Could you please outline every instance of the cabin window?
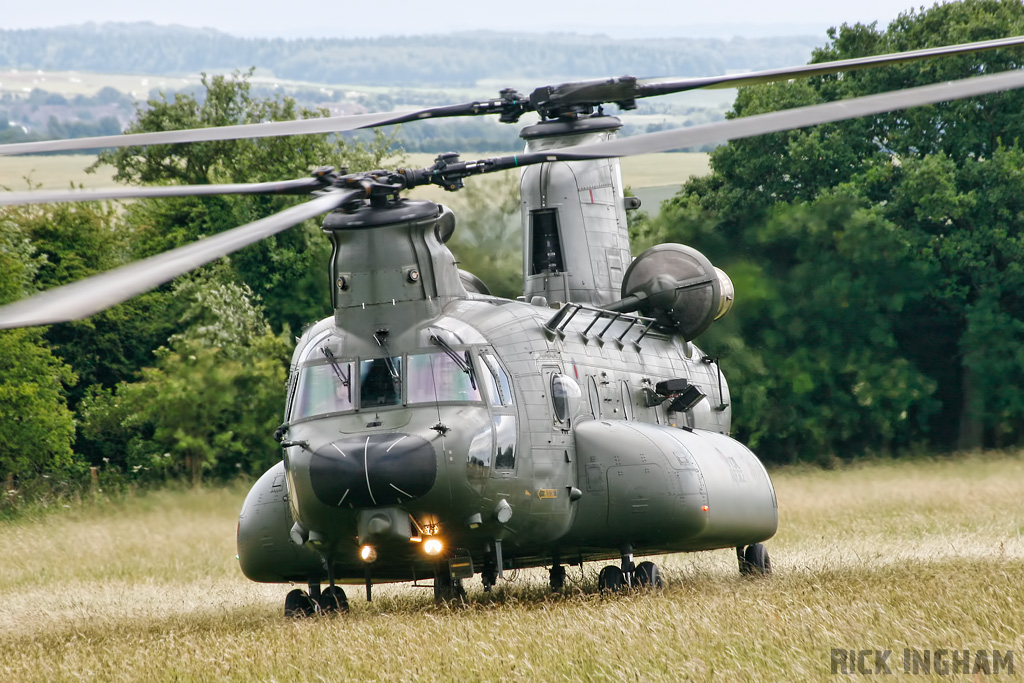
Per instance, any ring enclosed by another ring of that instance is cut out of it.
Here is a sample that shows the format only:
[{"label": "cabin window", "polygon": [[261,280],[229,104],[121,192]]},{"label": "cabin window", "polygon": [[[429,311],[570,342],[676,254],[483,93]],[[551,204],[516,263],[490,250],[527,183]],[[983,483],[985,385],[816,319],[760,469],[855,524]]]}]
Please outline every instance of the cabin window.
[{"label": "cabin window", "polygon": [[401,385],[402,359],[396,356],[371,359],[360,361],[360,404],[363,409],[381,406],[396,405],[400,403],[402,394]]},{"label": "cabin window", "polygon": [[345,411],[353,409],[352,362],[335,361],[334,363],[322,363],[308,364],[302,368],[297,387],[296,398],[291,416],[292,420],[318,415]]},{"label": "cabin window", "polygon": [[562,374],[553,374],[551,380],[551,394],[556,419],[560,422],[567,422],[578,413],[582,393],[578,385],[572,378]]},{"label": "cabin window", "polygon": [[511,388],[511,383],[508,375],[491,354],[485,352],[480,354],[480,358],[484,371],[481,378],[486,393],[492,406],[509,406],[514,405]]},{"label": "cabin window", "polygon": [[481,401],[481,392],[471,365],[468,361],[463,368],[446,353],[428,353],[409,356],[407,378],[408,390],[407,400],[409,404],[435,402],[462,401]]},{"label": "cabin window", "polygon": [[517,436],[516,423],[516,417],[509,415],[495,415],[494,420],[494,429],[496,446],[495,465],[495,470],[515,470]]}]

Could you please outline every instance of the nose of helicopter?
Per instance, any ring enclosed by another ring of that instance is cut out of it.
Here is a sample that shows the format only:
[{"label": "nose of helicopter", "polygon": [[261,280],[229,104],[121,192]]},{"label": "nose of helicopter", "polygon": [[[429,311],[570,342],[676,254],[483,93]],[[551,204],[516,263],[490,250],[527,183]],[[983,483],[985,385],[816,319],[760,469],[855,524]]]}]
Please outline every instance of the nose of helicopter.
[{"label": "nose of helicopter", "polygon": [[342,438],[321,447],[314,452],[310,461],[310,476],[313,492],[324,504],[335,507],[361,507],[400,504],[426,494],[436,481],[437,465],[435,450],[428,441],[416,435],[401,433],[378,433]]}]

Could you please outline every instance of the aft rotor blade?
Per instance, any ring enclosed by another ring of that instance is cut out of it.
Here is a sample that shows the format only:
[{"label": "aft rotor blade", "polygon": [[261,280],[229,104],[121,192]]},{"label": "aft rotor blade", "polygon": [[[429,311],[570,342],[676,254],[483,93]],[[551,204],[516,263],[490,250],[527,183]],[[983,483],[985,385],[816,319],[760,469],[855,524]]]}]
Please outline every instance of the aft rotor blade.
[{"label": "aft rotor blade", "polygon": [[7,144],[0,145],[0,156],[36,153],[75,151],[138,146],[244,139],[310,134],[326,134],[398,124],[415,120],[487,113],[477,110],[489,103],[471,103],[400,112],[391,112],[270,122],[167,131]]},{"label": "aft rotor blade", "polygon": [[1018,70],[809,106],[717,122],[693,127],[638,135],[605,142],[515,156],[518,165],[549,161],[606,158],[672,151],[677,149],[789,130],[936,103],[1024,87],[1024,69]]},{"label": "aft rotor blade", "polygon": [[16,192],[0,192],[0,206],[123,199],[242,194],[292,194],[307,193],[326,185],[315,177],[283,181],[242,184],[183,185],[146,187],[129,187],[82,190],[47,190]]},{"label": "aft rotor blade", "polygon": [[1024,45],[1024,35],[1006,38],[984,41],[843,60],[729,75],[671,80],[646,79],[637,85],[636,97],[650,97],[697,89],[731,88],[803,77],[819,76],[874,67],[905,63],[933,57],[990,50],[1008,47],[1018,47]]},{"label": "aft rotor blade", "polygon": [[158,255],[66,285],[52,289],[0,308],[0,329],[50,324],[84,318],[122,302],[209,262],[296,225],[302,221],[333,210],[362,191],[332,191],[298,206]]}]

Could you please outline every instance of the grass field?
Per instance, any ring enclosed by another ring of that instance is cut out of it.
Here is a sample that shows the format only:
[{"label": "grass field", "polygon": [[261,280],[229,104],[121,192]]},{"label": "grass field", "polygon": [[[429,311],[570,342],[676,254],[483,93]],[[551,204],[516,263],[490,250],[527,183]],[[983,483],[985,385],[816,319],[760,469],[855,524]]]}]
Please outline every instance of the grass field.
[{"label": "grass field", "polygon": [[[831,648],[894,650],[890,665],[899,678],[903,648],[1014,651],[1017,672],[1024,666],[1024,454],[906,463],[878,463],[837,471],[787,469],[773,473],[780,506],[780,532],[769,544],[776,573],[768,579],[740,578],[732,550],[657,558],[668,584],[663,592],[598,595],[594,591],[597,565],[571,569],[565,594],[548,595],[545,571],[523,573],[488,597],[474,580],[466,607],[434,607],[431,591],[409,586],[376,587],[373,603],[366,603],[358,586],[349,590],[353,610],[348,615],[292,620],[281,616],[286,587],[251,584],[240,575],[233,555],[236,515],[244,490],[163,491],[116,503],[100,503],[0,525],[0,677],[10,681],[135,680],[413,681],[418,680],[830,680]],[[941,680],[971,680],[971,676],[944,676]]]}]

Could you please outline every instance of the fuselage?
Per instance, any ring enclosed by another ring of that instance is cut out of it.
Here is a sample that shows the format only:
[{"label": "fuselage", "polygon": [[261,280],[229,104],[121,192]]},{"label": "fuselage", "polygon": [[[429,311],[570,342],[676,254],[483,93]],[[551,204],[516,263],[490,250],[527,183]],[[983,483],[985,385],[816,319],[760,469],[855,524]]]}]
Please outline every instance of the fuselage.
[{"label": "fuselage", "polygon": [[[770,538],[778,524],[774,494],[764,469],[750,451],[728,437],[730,414],[728,387],[717,366],[691,343],[648,329],[645,321],[582,307],[565,324],[557,323],[560,310],[486,296],[468,296],[443,305],[436,316],[388,337],[386,356],[376,338],[350,333],[330,317],[304,332],[295,353],[286,417],[289,430],[281,472],[286,475],[287,514],[261,542],[293,545],[242,565],[249,577],[261,581],[304,580],[322,571],[322,557],[329,557],[338,581],[363,581],[367,569],[359,550],[367,545],[374,547],[373,580],[410,580],[432,576],[436,558],[423,552],[426,539],[441,540],[445,557],[465,555],[482,567],[497,540],[503,545],[505,566],[526,566],[618,556],[626,544],[639,553],[662,553],[741,545]],[[677,411],[654,391],[659,382],[684,377],[704,395],[692,408]],[[348,322],[355,329],[380,329],[377,306],[348,311]],[[396,302],[386,314],[400,320],[402,305]],[[360,314],[374,323],[359,325]]]}]

